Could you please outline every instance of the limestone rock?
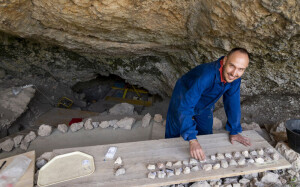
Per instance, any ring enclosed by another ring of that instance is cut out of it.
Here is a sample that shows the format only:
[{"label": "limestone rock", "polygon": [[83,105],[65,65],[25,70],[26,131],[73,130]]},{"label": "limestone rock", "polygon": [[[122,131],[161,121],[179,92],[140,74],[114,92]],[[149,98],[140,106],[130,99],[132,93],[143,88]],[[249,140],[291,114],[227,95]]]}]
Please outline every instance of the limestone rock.
[{"label": "limestone rock", "polygon": [[220,164],[218,163],[217,163],[213,165],[213,169],[215,170],[220,168]]},{"label": "limestone rock", "polygon": [[216,161],[216,156],[215,155],[211,155],[210,158],[210,159],[214,161],[215,159]]},{"label": "limestone rock", "polygon": [[155,179],[156,176],[156,172],[149,172],[148,174],[148,178],[153,179]]},{"label": "limestone rock", "polygon": [[239,183],[243,184],[244,185],[245,185],[251,182],[249,181],[251,180],[244,178],[243,178],[239,180]]},{"label": "limestone rock", "polygon": [[20,147],[21,149],[26,150],[28,149],[30,142],[27,142],[24,138],[21,142]]},{"label": "limestone rock", "polygon": [[94,128],[98,128],[100,123],[98,122],[92,122],[92,124]]},{"label": "limestone rock", "polygon": [[142,127],[146,127],[149,126],[151,118],[152,118],[150,114],[151,113],[147,113],[142,119]]},{"label": "limestone rock", "polygon": [[240,158],[238,161],[238,165],[245,165],[246,161],[245,158]]},{"label": "limestone rock", "polygon": [[264,163],[264,159],[260,157],[259,157],[255,159],[255,163],[256,162],[260,164]]},{"label": "limestone rock", "polygon": [[108,128],[110,125],[108,121],[102,121],[99,126],[102,128]]},{"label": "limestone rock", "polygon": [[249,156],[249,152],[246,150],[244,151],[242,151],[242,155],[246,158],[250,157]]},{"label": "limestone rock", "polygon": [[29,133],[25,136],[23,140],[25,141],[23,142],[29,143],[35,139],[36,137],[36,136],[35,132],[31,131],[29,132],[31,133]]},{"label": "limestone rock", "polygon": [[229,161],[229,165],[232,166],[237,166],[238,165],[236,161],[233,159]]},{"label": "limestone rock", "polygon": [[148,170],[155,170],[156,166],[154,164],[150,164],[147,166]]},{"label": "limestone rock", "polygon": [[289,147],[288,146],[288,145],[283,142],[279,142],[276,146],[276,148],[280,154],[281,154],[292,164],[292,168],[297,171],[299,172],[300,170],[300,154],[296,152]]},{"label": "limestone rock", "polygon": [[43,124],[39,127],[38,134],[38,135],[44,137],[45,136],[49,136],[52,132],[52,126],[46,125],[47,124]]},{"label": "limestone rock", "polygon": [[19,147],[21,142],[24,137],[24,135],[18,135],[13,138],[14,144],[15,147]]},{"label": "limestone rock", "polygon": [[174,171],[172,170],[167,169],[166,171],[167,175],[168,178],[174,176]]},{"label": "limestone rock", "polygon": [[241,154],[240,152],[234,152],[233,156],[235,157],[233,158],[238,158],[242,155]]},{"label": "limestone rock", "polygon": [[95,127],[92,125],[92,119],[90,118],[86,120],[84,124],[84,128],[90,130],[91,130]]},{"label": "limestone rock", "polygon": [[189,161],[187,160],[185,160],[182,162],[184,166],[189,166]]},{"label": "limestone rock", "polygon": [[213,128],[214,130],[218,130],[223,129],[223,125],[221,120],[216,117],[214,117],[213,120]]},{"label": "limestone rock", "polygon": [[73,123],[70,127],[71,131],[74,132],[75,132],[83,128],[84,123],[83,122],[79,122],[77,123]]},{"label": "limestone rock", "polygon": [[225,160],[221,160],[221,167],[224,168],[228,168],[228,162]]},{"label": "limestone rock", "polygon": [[109,122],[108,120],[108,125],[111,127],[117,127],[117,124],[118,120],[110,120]]},{"label": "limestone rock", "polygon": [[158,123],[159,123],[163,122],[163,118],[161,114],[155,114],[154,117],[154,121]]},{"label": "limestone rock", "polygon": [[198,171],[199,171],[199,167],[196,165],[197,166],[193,166],[191,169],[191,171],[195,172]]},{"label": "limestone rock", "polygon": [[137,119],[133,118],[126,117],[122,119],[117,122],[117,126],[120,128],[126,129],[127,130],[131,130],[132,126],[136,120]]},{"label": "limestone rock", "polygon": [[225,153],[225,157],[229,159],[233,158],[232,157],[231,153]]},{"label": "limestone rock", "polygon": [[163,170],[161,170],[157,172],[158,179],[159,178],[165,178],[166,174]]},{"label": "limestone rock", "polygon": [[183,173],[185,174],[189,174],[191,170],[190,171],[190,167],[185,167]]},{"label": "limestone rock", "polygon": [[132,115],[134,114],[133,110],[134,112],[134,106],[130,104],[126,103],[119,103],[121,104],[117,104],[113,106],[113,107],[109,109],[109,114],[112,115]]},{"label": "limestone rock", "polygon": [[68,132],[68,126],[65,124],[59,124],[58,127],[57,127],[60,132],[64,133]]},{"label": "limestone rock", "polygon": [[258,149],[260,150],[257,150],[258,155],[263,156],[264,154],[264,153],[263,149]]},{"label": "limestone rock", "polygon": [[182,162],[180,161],[178,161],[174,163],[173,166],[177,167],[178,166],[182,166]]},{"label": "limestone rock", "polygon": [[164,167],[164,163],[160,162],[158,163],[157,164],[157,168],[159,169],[163,169]]},{"label": "limestone rock", "polygon": [[122,163],[122,161],[121,157],[119,157],[115,160],[114,164],[119,165],[123,164]]},{"label": "limestone rock", "polygon": [[14,141],[10,138],[6,140],[0,144],[0,146],[2,150],[7,152],[11,151],[14,147]]},{"label": "limestone rock", "polygon": [[172,162],[168,161],[166,164],[166,167],[171,168],[173,166]]},{"label": "limestone rock", "polygon": [[196,159],[192,158],[191,158],[189,163],[190,165],[194,165],[198,164],[198,161]]},{"label": "limestone rock", "polygon": [[224,154],[220,153],[218,153],[216,158],[219,160],[225,159]]},{"label": "limestone rock", "polygon": [[203,170],[208,171],[212,170],[212,165],[210,164],[206,164],[203,166]]},{"label": "limestone rock", "polygon": [[263,174],[265,175],[261,178],[261,182],[269,184],[276,184],[280,185],[281,183],[279,179],[279,175],[272,172],[267,172]]},{"label": "limestone rock", "polygon": [[122,167],[122,168],[117,169],[116,174],[115,172],[115,176],[124,175],[126,172],[125,168]]},{"label": "limestone rock", "polygon": [[206,181],[201,181],[193,183],[190,187],[211,187],[211,185]]}]

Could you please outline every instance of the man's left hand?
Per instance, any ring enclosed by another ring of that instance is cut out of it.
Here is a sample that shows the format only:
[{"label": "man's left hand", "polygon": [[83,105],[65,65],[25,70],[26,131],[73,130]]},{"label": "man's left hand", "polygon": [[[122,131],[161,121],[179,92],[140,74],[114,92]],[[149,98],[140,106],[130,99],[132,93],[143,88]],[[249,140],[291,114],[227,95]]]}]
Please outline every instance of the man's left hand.
[{"label": "man's left hand", "polygon": [[251,144],[250,139],[243,136],[239,134],[235,135],[231,135],[229,136],[230,140],[230,141],[233,145],[235,140],[236,141],[246,146],[251,146]]}]

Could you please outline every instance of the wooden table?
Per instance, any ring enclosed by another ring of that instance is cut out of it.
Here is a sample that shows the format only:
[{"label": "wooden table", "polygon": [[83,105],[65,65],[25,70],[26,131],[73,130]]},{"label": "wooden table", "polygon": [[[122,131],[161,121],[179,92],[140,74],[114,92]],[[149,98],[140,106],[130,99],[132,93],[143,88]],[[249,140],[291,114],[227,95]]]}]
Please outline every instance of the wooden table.
[{"label": "wooden table", "polygon": [[[34,178],[35,160],[35,151],[31,151],[24,153],[19,155],[21,155],[27,156],[31,160],[30,164],[25,173],[16,184],[15,187],[33,187],[34,183]],[[0,160],[0,164],[1,164],[5,161],[7,161],[3,168],[0,170],[2,170],[6,167],[12,162],[15,157],[20,156],[18,155],[17,155],[3,159]]]},{"label": "wooden table", "polygon": [[[76,187],[83,186],[87,187],[98,186],[123,186],[159,186],[205,180],[242,175],[253,173],[262,172],[268,170],[276,170],[291,167],[290,163],[281,156],[278,161],[262,164],[254,164],[247,166],[229,166],[227,169],[221,168],[217,170],[206,171],[202,170],[168,178],[160,179],[159,178],[151,179],[147,178],[148,171],[146,165],[161,162],[184,160],[190,159],[188,142],[185,141],[181,138],[174,138],[172,139],[165,139],[126,143],[74,148],[54,150],[54,153],[59,154],[70,153],[68,152],[79,151],[92,155],[94,158],[96,170],[92,175],[60,183],[52,186],[69,186]],[[209,135],[203,135],[197,137],[207,156],[218,153],[224,153],[247,150],[255,150],[262,148],[272,147],[269,143],[262,138],[259,134],[254,131],[243,131],[243,135],[250,138],[252,143],[252,147],[246,147],[238,143],[232,145],[228,139],[228,134],[225,133]],[[126,170],[126,175],[114,176],[114,160],[104,160],[104,156],[110,146],[114,146],[118,148],[115,157],[116,159],[119,155],[123,160],[124,167]]]}]

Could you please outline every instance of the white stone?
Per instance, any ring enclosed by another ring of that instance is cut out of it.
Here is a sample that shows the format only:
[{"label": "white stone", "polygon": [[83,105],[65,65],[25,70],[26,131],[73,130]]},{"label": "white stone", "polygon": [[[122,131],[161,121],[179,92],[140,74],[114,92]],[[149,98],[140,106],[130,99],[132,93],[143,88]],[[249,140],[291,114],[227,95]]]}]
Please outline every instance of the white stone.
[{"label": "white stone", "polygon": [[142,127],[146,127],[149,126],[151,118],[152,118],[150,114],[151,113],[147,113],[142,119]]},{"label": "white stone", "polygon": [[243,178],[239,180],[239,183],[243,184],[244,185],[245,185],[251,182],[249,181],[251,180],[244,178]]},{"label": "white stone", "polygon": [[279,179],[279,175],[272,172],[267,172],[265,173],[264,174],[262,178],[261,177],[261,182],[269,184],[281,184],[280,180]]},{"label": "white stone", "polygon": [[194,166],[190,169],[194,172],[199,171],[199,167],[197,165],[195,166]]},{"label": "white stone", "polygon": [[263,156],[264,154],[264,153],[263,149],[258,149],[260,150],[257,150],[258,155]]},{"label": "white stone", "polygon": [[157,172],[158,176],[158,178],[165,178],[166,174],[163,170],[161,170]]},{"label": "white stone", "polygon": [[150,170],[155,170],[156,166],[154,164],[150,164],[146,167]]},{"label": "white stone", "polygon": [[172,165],[172,162],[168,161],[166,164],[166,167],[170,167],[168,168],[172,167],[173,163]]},{"label": "white stone", "polygon": [[213,120],[213,129],[215,130],[219,130],[223,128],[223,125],[221,120],[216,117],[214,117]]},{"label": "white stone", "polygon": [[175,175],[180,175],[182,171],[182,168],[175,168]]},{"label": "white stone", "polygon": [[189,167],[185,167],[183,173],[185,174],[189,174],[190,172],[190,168]]},{"label": "white stone", "polygon": [[111,127],[118,127],[117,124],[118,120],[110,120],[109,122],[108,120],[108,125]]},{"label": "white stone", "polygon": [[238,161],[238,165],[245,165],[246,161],[245,163],[245,158],[240,158]]},{"label": "white stone", "polygon": [[131,130],[132,126],[136,120],[137,119],[133,118],[126,117],[122,119],[117,122],[117,126],[123,129],[130,130]]},{"label": "white stone", "polygon": [[149,172],[148,174],[148,178],[153,179],[155,179],[156,176],[156,172]]},{"label": "white stone", "polygon": [[225,159],[224,155],[222,153],[218,153],[216,158],[219,160]]},{"label": "white stone", "polygon": [[25,141],[25,140],[24,138],[21,142],[20,147],[22,150],[27,150],[29,146],[30,142]]},{"label": "white stone", "polygon": [[18,135],[13,138],[14,144],[15,147],[19,147],[21,142],[24,137],[24,135]]},{"label": "white stone", "polygon": [[221,160],[221,167],[224,168],[228,168],[228,162],[225,160]]},{"label": "white stone", "polygon": [[238,183],[234,183],[233,182],[232,187],[239,187],[242,186]]},{"label": "white stone", "polygon": [[255,163],[256,162],[261,164],[264,163],[264,159],[260,157],[259,157],[255,159]]},{"label": "white stone", "polygon": [[154,121],[158,123],[159,123],[163,122],[163,118],[161,114],[155,114],[154,117]]},{"label": "white stone", "polygon": [[13,140],[10,138],[6,140],[0,144],[0,146],[2,150],[7,152],[11,151],[14,147],[14,143],[15,144]]},{"label": "white stone", "polygon": [[174,163],[173,166],[182,166],[182,162],[180,161],[178,161]]},{"label": "white stone", "polygon": [[229,159],[233,158],[232,157],[231,153],[225,153],[225,157]]},{"label": "white stone", "polygon": [[84,123],[83,122],[79,122],[77,123],[73,123],[70,127],[71,131],[74,132],[75,132],[83,128]]},{"label": "white stone", "polygon": [[220,164],[218,163],[217,163],[213,165],[213,169],[215,170],[220,168]]},{"label": "white stone", "polygon": [[274,153],[274,149],[269,147],[267,148],[265,148],[264,152],[268,153],[269,154]]},{"label": "white stone", "polygon": [[272,156],[272,159],[276,161],[279,160],[280,157],[278,153],[274,153],[270,156]]},{"label": "white stone", "polygon": [[242,151],[242,155],[247,158],[249,157],[249,153],[246,149],[245,151]]},{"label": "white stone", "polygon": [[52,126],[46,125],[47,124],[43,124],[39,127],[38,134],[40,136],[44,136],[42,137],[46,136],[49,136],[51,134],[52,130]]},{"label": "white stone", "polygon": [[188,166],[189,165],[189,161],[188,160],[184,160],[183,163],[184,166]]},{"label": "white stone", "polygon": [[121,157],[119,157],[115,160],[114,164],[119,165],[123,164],[122,163],[122,161]]},{"label": "white stone", "polygon": [[264,160],[266,161],[264,162],[272,162],[273,161],[271,157],[267,156],[266,156]]},{"label": "white stone", "polygon": [[89,118],[85,121],[84,126],[84,128],[88,130],[92,130],[94,127],[92,124],[92,120],[93,119]]},{"label": "white stone", "polygon": [[68,126],[65,124],[59,124],[57,128],[60,132],[65,133],[68,131]]},{"label": "white stone", "polygon": [[232,166],[237,166],[238,165],[236,161],[233,159],[229,161],[229,165]]},{"label": "white stone", "polygon": [[285,127],[284,122],[282,122],[276,127],[275,132],[286,132],[286,128]]},{"label": "white stone", "polygon": [[214,161],[215,159],[216,161],[216,156],[215,155],[211,155],[210,158],[210,159]]},{"label": "white stone", "polygon": [[99,122],[92,122],[92,124],[94,128],[98,128],[100,124]]},{"label": "white stone", "polygon": [[98,125],[102,128],[108,128],[110,125],[108,121],[103,121]]},{"label": "white stone", "polygon": [[29,133],[25,136],[23,140],[27,143],[29,143],[35,139],[36,137],[36,136],[35,132],[31,131],[29,132],[31,133]]},{"label": "white stone", "polygon": [[257,156],[257,152],[254,150],[249,153],[253,156]]},{"label": "white stone", "polygon": [[242,155],[241,154],[240,152],[234,152],[233,156],[235,157],[233,158],[238,158]]},{"label": "white stone", "polygon": [[255,162],[254,159],[251,158],[247,160],[247,163],[252,164]]},{"label": "white stone", "polygon": [[206,164],[203,166],[203,170],[208,171],[212,170],[212,165],[210,164]]},{"label": "white stone", "polygon": [[121,104],[117,104],[113,106],[113,107],[109,109],[109,114],[112,115],[133,115],[134,113],[134,106],[130,104],[126,103],[119,103]]},{"label": "white stone", "polygon": [[194,165],[198,164],[198,161],[196,159],[192,158],[190,160],[190,165]]},{"label": "white stone", "polygon": [[171,171],[169,172],[167,172],[167,177],[170,177],[174,176],[174,172],[173,169],[171,173]]},{"label": "white stone", "polygon": [[44,152],[41,156],[37,158],[37,160],[41,159],[45,159],[45,160],[49,161],[56,156],[55,155],[53,152]]},{"label": "white stone", "polygon": [[115,174],[116,176],[123,175],[127,172],[126,171],[125,168],[119,168],[116,172]]},{"label": "white stone", "polygon": [[157,162],[157,168],[159,169],[163,169],[164,167],[164,163],[159,162],[158,164]]},{"label": "white stone", "polygon": [[206,181],[200,181],[196,182],[189,186],[192,187],[211,187],[211,185]]}]

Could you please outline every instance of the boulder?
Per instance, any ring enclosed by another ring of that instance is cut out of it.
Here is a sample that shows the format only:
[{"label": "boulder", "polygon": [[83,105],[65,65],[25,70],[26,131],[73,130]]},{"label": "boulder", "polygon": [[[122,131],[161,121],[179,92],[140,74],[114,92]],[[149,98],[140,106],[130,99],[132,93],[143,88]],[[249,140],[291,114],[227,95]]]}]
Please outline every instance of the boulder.
[{"label": "boulder", "polygon": [[39,127],[38,134],[38,135],[44,137],[45,136],[49,136],[52,132],[52,126],[44,124],[43,124]]},{"label": "boulder", "polygon": [[117,104],[111,108],[109,110],[109,114],[112,115],[133,115],[134,113],[134,106],[130,104],[126,103],[120,103],[122,104]]},{"label": "boulder", "polygon": [[24,137],[24,135],[18,135],[13,138],[14,144],[15,147],[19,147],[21,142]]},{"label": "boulder", "polygon": [[146,127],[149,126],[151,118],[152,118],[150,114],[151,113],[147,113],[142,119],[142,127]]},{"label": "boulder", "polygon": [[90,130],[91,130],[95,127],[92,125],[92,119],[90,118],[86,120],[84,124],[84,128]]},{"label": "boulder", "polygon": [[65,133],[68,131],[68,126],[65,124],[59,124],[57,128],[60,132]]},{"label": "boulder", "polygon": [[131,130],[132,126],[136,120],[134,119],[136,118],[132,118],[126,117],[122,119],[117,122],[117,126],[120,128],[127,129],[127,130]]},{"label": "boulder", "polygon": [[11,151],[14,147],[14,141],[10,138],[6,140],[0,144],[0,146],[2,150],[7,152]]},{"label": "boulder", "polygon": [[34,131],[30,131],[30,133],[29,133],[25,136],[23,140],[25,141],[23,142],[29,143],[35,139],[37,137],[35,132]]},{"label": "boulder", "polygon": [[84,123],[83,122],[79,122],[77,123],[73,123],[70,127],[71,131],[74,132],[75,132],[81,129],[82,128],[83,128]]}]

